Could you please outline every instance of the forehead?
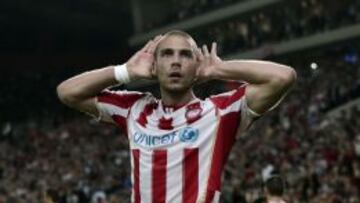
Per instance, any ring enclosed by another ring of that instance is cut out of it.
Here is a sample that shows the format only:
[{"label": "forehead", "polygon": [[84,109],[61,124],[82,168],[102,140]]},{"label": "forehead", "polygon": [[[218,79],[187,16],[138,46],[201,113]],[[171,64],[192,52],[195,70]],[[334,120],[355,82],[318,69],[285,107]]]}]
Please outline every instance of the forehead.
[{"label": "forehead", "polygon": [[159,50],[164,49],[192,49],[194,46],[194,42],[193,44],[192,39],[187,38],[183,36],[175,35],[170,35],[172,36],[167,36],[159,42],[158,47],[157,47]]}]

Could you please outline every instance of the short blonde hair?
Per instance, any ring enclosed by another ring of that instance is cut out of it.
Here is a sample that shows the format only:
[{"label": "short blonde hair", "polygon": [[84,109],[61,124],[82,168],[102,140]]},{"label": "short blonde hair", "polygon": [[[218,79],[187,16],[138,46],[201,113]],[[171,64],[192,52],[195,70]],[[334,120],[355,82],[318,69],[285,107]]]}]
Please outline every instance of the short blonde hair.
[{"label": "short blonde hair", "polygon": [[[170,31],[169,31],[164,34],[163,33],[164,38],[165,38],[169,36],[180,36],[185,38],[189,40],[190,40],[191,45],[193,49],[194,52],[196,48],[197,50],[197,44],[193,37],[188,33],[184,31],[180,30],[172,30]],[[154,53],[156,57],[158,51],[158,47],[157,46]]]}]

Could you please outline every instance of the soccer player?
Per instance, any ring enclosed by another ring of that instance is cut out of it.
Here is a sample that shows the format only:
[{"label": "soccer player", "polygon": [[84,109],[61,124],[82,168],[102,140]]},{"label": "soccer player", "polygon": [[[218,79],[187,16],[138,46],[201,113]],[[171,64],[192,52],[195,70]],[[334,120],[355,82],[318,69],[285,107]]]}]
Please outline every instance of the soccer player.
[{"label": "soccer player", "polygon": [[[288,91],[296,79],[296,72],[290,67],[272,62],[252,60],[231,60],[225,61],[218,57],[216,50],[216,43],[212,43],[210,52],[205,45],[200,49],[190,35],[182,31],[174,30],[150,40],[145,46],[131,57],[125,64],[107,67],[83,73],[61,83],[57,88],[57,93],[61,101],[69,106],[97,117],[103,121],[112,123],[123,129],[126,133],[130,148],[133,187],[132,192],[132,202],[159,203],[210,203],[219,201],[222,171],[234,142],[251,124],[259,116],[275,107]],[[204,100],[197,98],[193,92],[193,87],[196,82],[211,79],[247,81],[247,83],[235,90],[212,96]],[[126,91],[108,91],[107,87],[120,83],[127,83],[140,79],[156,79],[160,85],[161,100],[157,99],[149,93]]]}]

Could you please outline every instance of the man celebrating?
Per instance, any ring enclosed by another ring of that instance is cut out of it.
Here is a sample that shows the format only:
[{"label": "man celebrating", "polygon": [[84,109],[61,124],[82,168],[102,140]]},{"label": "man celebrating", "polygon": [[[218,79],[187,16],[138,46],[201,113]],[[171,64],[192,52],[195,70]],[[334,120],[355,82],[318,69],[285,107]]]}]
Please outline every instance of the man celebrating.
[{"label": "man celebrating", "polygon": [[[171,31],[162,36],[158,36],[149,42],[123,65],[111,66],[81,74],[63,82],[58,86],[57,91],[61,101],[71,107],[93,115],[104,121],[113,123],[122,128],[126,132],[130,147],[133,186],[132,191],[132,202],[159,203],[211,203],[219,201],[222,169],[228,157],[231,148],[236,140],[251,124],[258,117],[267,111],[275,107],[286,94],[296,79],[296,73],[292,68],[271,62],[261,61],[239,60],[222,61],[216,54],[216,43],[212,44],[210,52],[205,45],[199,49],[192,37],[183,31]],[[236,90],[213,96],[204,100],[198,99],[193,92],[193,86],[195,82],[211,79],[232,80],[240,80],[248,82]],[[160,83],[161,100],[147,93],[124,91],[108,91],[107,87],[120,83],[126,83],[140,79],[155,79]]]}]

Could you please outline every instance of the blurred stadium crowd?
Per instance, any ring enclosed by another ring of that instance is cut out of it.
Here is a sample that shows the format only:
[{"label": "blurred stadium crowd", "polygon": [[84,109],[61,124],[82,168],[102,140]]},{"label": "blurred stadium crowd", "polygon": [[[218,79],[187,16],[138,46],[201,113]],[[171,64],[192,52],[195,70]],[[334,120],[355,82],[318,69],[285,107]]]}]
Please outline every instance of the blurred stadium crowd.
[{"label": "blurred stadium crowd", "polygon": [[[273,59],[293,66],[298,71],[298,81],[294,89],[278,108],[257,121],[252,127],[249,133],[236,143],[230,156],[224,175],[223,202],[252,203],[262,195],[261,186],[264,177],[273,171],[286,177],[288,187],[286,198],[292,203],[360,203],[360,110],[355,108],[348,112],[342,112],[337,116],[329,116],[329,112],[360,97],[360,75],[359,48],[336,47],[315,57],[316,61],[303,57],[291,56]],[[37,112],[37,108],[27,108],[23,115],[24,119],[20,122],[4,121],[1,127],[0,142],[0,203],[108,203],[129,202],[131,185],[128,149],[126,138],[118,129],[75,114],[68,115],[62,108],[56,108],[55,89],[48,88],[33,95],[5,95],[1,98],[0,103],[21,104],[20,97],[28,98],[28,105],[33,106],[39,105],[35,98],[44,98],[44,112]],[[269,43],[284,41],[360,22],[360,1],[337,1],[336,5],[326,1],[305,0],[295,2],[288,7],[283,7],[248,17],[246,21],[234,19],[197,31],[194,36],[204,42],[218,41],[223,54],[254,48]],[[10,87],[6,85],[8,80],[20,80],[10,78],[0,81],[1,92],[5,92],[9,87],[14,92],[22,93],[21,89],[27,84],[28,88],[35,89],[46,86],[54,87],[60,81],[65,79],[64,75],[48,74],[45,81],[38,75],[23,75],[24,82]],[[231,0],[209,0],[199,1],[182,1],[184,5],[172,19],[177,20],[196,15],[201,11],[235,2]],[[237,87],[236,83],[223,83],[216,85],[209,83],[206,91],[199,92],[200,97]],[[190,7],[194,9],[185,13],[181,12]],[[287,19],[284,23],[279,23],[283,17]]]},{"label": "blurred stadium crowd", "polygon": [[173,11],[168,15],[162,21],[148,22],[145,27],[149,29],[160,27],[167,24],[176,22],[194,17],[202,14],[206,12],[221,8],[222,7],[228,6],[233,4],[234,3],[246,1],[248,0],[171,0],[171,8],[169,8]]},{"label": "blurred stadium crowd", "polygon": [[247,16],[236,17],[232,19],[217,23],[204,29],[202,28],[195,33],[196,39],[199,39],[201,44],[211,41],[216,41],[219,45],[220,53],[225,54],[229,54],[238,51],[242,51],[264,46],[268,46],[272,44],[290,40],[314,34],[323,32],[348,25],[360,22],[360,7],[360,2],[347,0],[343,1],[307,0],[302,1],[295,1],[284,6],[278,7],[260,12]]},{"label": "blurred stadium crowd", "polygon": [[[310,69],[310,63],[298,61],[292,64],[297,70],[299,78],[296,86],[291,94],[278,108],[256,123],[246,137],[238,142],[232,153],[225,178],[228,182],[234,188],[229,188],[229,192],[235,191],[236,202],[243,198],[254,201],[261,192],[261,183],[271,171],[281,174],[287,178],[288,186],[287,196],[288,202],[331,203],[359,202],[360,168],[360,123],[358,119],[360,115],[360,109],[353,107],[350,112],[341,111],[336,117],[327,114],[343,104],[360,96],[360,78],[359,63],[353,64],[348,63],[341,59],[341,51],[319,59],[320,69]],[[304,70],[308,70],[307,74]]]},{"label": "blurred stadium crowd", "polygon": [[[95,199],[105,197],[111,202],[127,202],[122,197],[128,198],[130,194],[129,163],[126,141],[113,127],[105,126],[89,122],[84,119],[75,119],[50,122],[44,119],[25,123],[10,127],[8,136],[2,137],[1,148],[1,167],[0,202],[22,202],[26,203],[47,202],[72,203],[79,202],[100,202]],[[5,201],[4,196],[9,198]]]}]

